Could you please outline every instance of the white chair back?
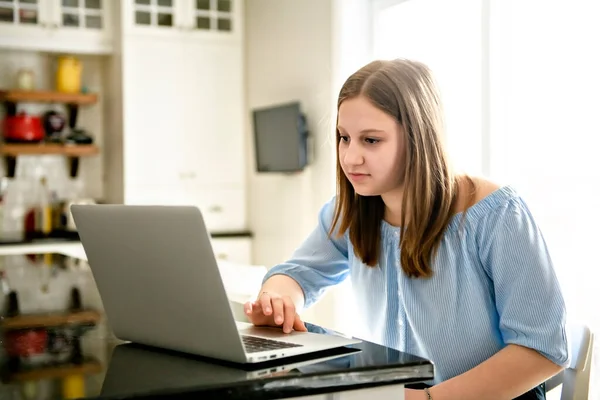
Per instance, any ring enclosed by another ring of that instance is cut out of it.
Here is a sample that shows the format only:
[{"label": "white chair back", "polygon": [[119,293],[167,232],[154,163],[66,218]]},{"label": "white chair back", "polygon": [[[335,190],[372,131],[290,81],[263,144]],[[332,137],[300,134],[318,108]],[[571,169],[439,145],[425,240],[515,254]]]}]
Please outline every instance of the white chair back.
[{"label": "white chair back", "polygon": [[560,373],[546,381],[546,391],[548,392],[562,385],[561,400],[588,400],[590,381],[594,337],[590,329],[585,325],[572,325],[569,329],[569,346],[571,353],[571,362],[569,366]]}]

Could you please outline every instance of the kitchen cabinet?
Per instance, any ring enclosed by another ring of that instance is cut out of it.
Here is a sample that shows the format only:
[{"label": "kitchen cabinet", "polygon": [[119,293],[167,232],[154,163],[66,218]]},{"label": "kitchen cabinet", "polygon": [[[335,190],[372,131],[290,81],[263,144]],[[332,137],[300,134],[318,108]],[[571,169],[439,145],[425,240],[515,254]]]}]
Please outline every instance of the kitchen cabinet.
[{"label": "kitchen cabinet", "polygon": [[107,0],[0,0],[0,48],[10,48],[24,50],[77,53],[82,54],[107,54],[111,52],[113,47],[112,6],[119,3]]},{"label": "kitchen cabinet", "polygon": [[124,186],[145,186],[149,185],[160,186],[172,185],[185,177],[181,155],[184,147],[185,121],[181,118],[184,99],[180,94],[184,83],[180,63],[173,60],[181,60],[184,55],[182,46],[177,42],[159,38],[137,37],[124,40],[122,72],[123,76],[124,140]]},{"label": "kitchen cabinet", "polygon": [[127,111],[124,121],[126,158],[124,159],[126,184],[137,186],[177,184],[183,186],[226,184],[231,185],[243,185],[244,180],[243,101],[244,95],[241,46],[228,44],[218,44],[192,40],[180,41],[164,38],[135,37],[124,40],[123,63],[123,81],[127,89],[124,93],[124,107]]},{"label": "kitchen cabinet", "polygon": [[251,239],[245,237],[235,238],[223,238],[217,237],[211,239],[211,242],[215,256],[218,261],[224,261],[228,262],[248,265],[252,265],[252,246]]},{"label": "kitchen cabinet", "polygon": [[182,187],[175,183],[171,185],[125,186],[124,203],[140,205],[191,205],[198,206],[202,212],[206,227],[211,232],[238,232],[247,230],[246,193],[245,188],[241,186],[195,186],[194,188]]},{"label": "kitchen cabinet", "polygon": [[0,0],[0,47],[55,52],[100,54],[111,53],[104,62],[102,99],[104,110],[105,199],[110,202],[132,204],[190,204],[200,206],[210,232],[238,232],[247,230],[246,199],[245,123],[246,119],[242,32],[243,0]]},{"label": "kitchen cabinet", "polygon": [[241,39],[241,0],[124,0],[124,34],[137,34],[171,36],[176,36],[180,37],[197,35],[203,38]]},{"label": "kitchen cabinet", "polygon": [[200,40],[190,39],[183,42],[186,62],[182,66],[183,87],[181,92],[185,99],[182,109],[186,128],[184,142],[187,144],[182,155],[183,169],[191,173],[192,181],[199,185],[243,185],[245,178],[244,133],[244,98],[243,59],[242,46],[237,44],[206,42]]},{"label": "kitchen cabinet", "polygon": [[[108,79],[111,85],[107,92],[111,105],[106,115],[108,131],[116,132],[106,138],[108,147],[120,156],[107,162],[121,167],[109,168],[107,174],[108,201],[129,204],[160,205],[196,205],[202,210],[209,232],[242,232],[247,230],[246,195],[245,122],[243,41],[236,40],[233,31],[218,30],[221,13],[241,16],[241,2],[196,1],[178,0],[169,1],[149,0],[136,0],[122,3],[120,20],[134,22],[143,11],[148,24],[124,29],[120,45],[122,55],[110,59]],[[178,26],[191,27],[190,15],[205,15],[215,19],[215,30],[204,35],[194,28],[181,30]],[[188,13],[191,7],[214,7],[209,9]]]},{"label": "kitchen cabinet", "polygon": [[80,54],[110,54],[119,46],[121,38],[130,35],[139,35],[148,37],[199,38],[203,40],[232,41],[240,41],[242,36],[242,0],[30,0],[0,0],[0,48]]}]

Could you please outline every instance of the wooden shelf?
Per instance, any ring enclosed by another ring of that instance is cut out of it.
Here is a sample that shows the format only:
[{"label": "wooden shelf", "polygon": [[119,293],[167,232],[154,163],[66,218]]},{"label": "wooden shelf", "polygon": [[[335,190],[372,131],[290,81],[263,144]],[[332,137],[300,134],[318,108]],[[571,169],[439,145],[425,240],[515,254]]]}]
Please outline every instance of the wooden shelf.
[{"label": "wooden shelf", "polygon": [[69,157],[70,167],[70,176],[76,178],[79,164],[79,157],[84,156],[90,156],[98,154],[99,150],[98,146],[92,144],[88,145],[64,144],[42,143],[21,144],[3,143],[0,146],[0,155],[3,155],[6,162],[7,176],[13,178],[16,170],[16,160],[19,155],[61,155]]},{"label": "wooden shelf", "polygon": [[34,368],[20,371],[11,372],[7,374],[5,381],[11,382],[20,381],[35,381],[43,379],[52,379],[61,378],[66,376],[92,374],[99,373],[102,371],[102,367],[101,363],[95,360],[82,362],[81,364],[71,363],[61,365],[61,364],[38,368]]},{"label": "wooden shelf", "polygon": [[99,153],[99,148],[95,145],[80,145],[35,143],[31,144],[22,144],[2,143],[0,146],[0,154],[2,154],[15,157],[21,155],[41,155],[48,154],[63,155],[72,157],[87,156],[95,155]]},{"label": "wooden shelf", "polygon": [[6,317],[0,320],[0,327],[6,330],[12,330],[34,328],[79,324],[97,324],[101,318],[101,314],[96,311],[89,310],[87,311],[83,311],[67,313],[63,313],[20,315],[13,317]]},{"label": "wooden shelf", "polygon": [[0,101],[3,101],[13,103],[23,102],[46,103],[58,103],[82,105],[87,105],[96,103],[98,98],[97,94],[89,93],[65,93],[49,91],[35,91],[13,90],[0,90]]}]

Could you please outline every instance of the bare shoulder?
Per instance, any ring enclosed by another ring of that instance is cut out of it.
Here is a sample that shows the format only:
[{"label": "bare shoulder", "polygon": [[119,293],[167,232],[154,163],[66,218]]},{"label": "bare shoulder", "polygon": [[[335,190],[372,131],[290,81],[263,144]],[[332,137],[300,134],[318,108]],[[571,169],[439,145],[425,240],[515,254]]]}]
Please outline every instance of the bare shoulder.
[{"label": "bare shoulder", "polygon": [[486,178],[469,175],[468,177],[465,176],[461,177],[459,186],[457,206],[456,212],[462,212],[485,198],[501,188],[501,185]]},{"label": "bare shoulder", "polygon": [[476,203],[482,200],[494,192],[501,188],[501,185],[486,178],[480,177],[470,176],[471,180],[473,181],[475,194],[474,199]]}]

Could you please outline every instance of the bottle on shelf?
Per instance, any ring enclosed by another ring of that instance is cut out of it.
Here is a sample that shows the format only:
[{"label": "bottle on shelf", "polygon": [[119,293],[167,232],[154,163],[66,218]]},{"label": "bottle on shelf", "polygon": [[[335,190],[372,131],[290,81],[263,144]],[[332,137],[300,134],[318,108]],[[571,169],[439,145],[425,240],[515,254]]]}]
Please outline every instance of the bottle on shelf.
[{"label": "bottle on shelf", "polygon": [[30,208],[25,217],[25,233],[27,239],[31,239],[50,236],[53,230],[53,205],[52,194],[50,191],[46,177],[41,177],[37,187],[35,201],[32,207]]},{"label": "bottle on shelf", "polygon": [[52,200],[50,190],[49,190],[46,177],[42,177],[40,180],[40,186],[38,211],[39,221],[38,230],[42,236],[49,236],[52,231]]}]

